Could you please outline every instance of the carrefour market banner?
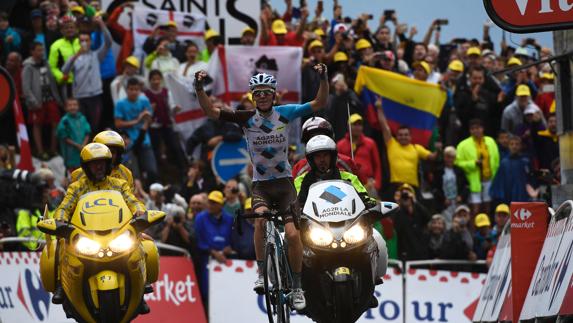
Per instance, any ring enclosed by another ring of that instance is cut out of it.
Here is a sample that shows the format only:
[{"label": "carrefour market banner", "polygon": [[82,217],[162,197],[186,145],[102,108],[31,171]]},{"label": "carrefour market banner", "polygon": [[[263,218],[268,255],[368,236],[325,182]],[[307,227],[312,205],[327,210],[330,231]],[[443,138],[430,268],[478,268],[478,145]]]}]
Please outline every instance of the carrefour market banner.
[{"label": "carrefour market banner", "polygon": [[[27,252],[2,252],[0,256],[0,322],[76,322],[67,318],[61,306],[50,303],[52,295],[42,288],[39,272],[39,253]],[[151,314],[138,317],[134,322],[159,322],[172,323],[181,322],[182,317],[193,318],[193,322],[202,323],[206,322],[204,311],[192,262],[188,259],[183,257],[160,257],[160,272],[158,280],[154,285],[154,293],[144,296],[151,308]]]},{"label": "carrefour market banner", "polygon": [[[386,322],[403,323],[406,314],[406,322],[452,322],[461,323],[470,322],[478,299],[480,290],[486,278],[485,274],[468,273],[444,271],[416,270],[410,270],[406,277],[406,287],[404,287],[402,273],[396,269],[389,268],[388,272],[384,279],[384,284],[377,286],[375,294],[379,302],[379,306],[366,312],[358,322]],[[210,263],[210,283],[209,317],[211,323],[227,323],[231,317],[234,322],[263,322],[267,320],[264,297],[255,294],[252,289],[252,285],[257,276],[255,263],[251,261],[232,260],[224,264]],[[294,311],[291,315],[291,322],[312,322],[305,316],[297,315]],[[402,300],[406,292],[406,305]]]}]

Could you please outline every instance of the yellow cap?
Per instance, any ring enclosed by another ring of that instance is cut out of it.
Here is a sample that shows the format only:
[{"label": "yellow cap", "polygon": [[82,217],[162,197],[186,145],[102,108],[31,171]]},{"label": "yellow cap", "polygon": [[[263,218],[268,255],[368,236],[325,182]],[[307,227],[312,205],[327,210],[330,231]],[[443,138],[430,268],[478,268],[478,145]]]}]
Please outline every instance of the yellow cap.
[{"label": "yellow cap", "polygon": [[553,73],[542,73],[540,78],[542,79],[553,80],[554,80],[555,77]]},{"label": "yellow cap", "polygon": [[243,36],[247,33],[257,34],[256,33],[256,32],[253,28],[249,27],[247,27],[242,30],[241,36]]},{"label": "yellow cap", "polygon": [[83,15],[85,15],[85,11],[83,7],[81,6],[75,6],[71,8],[71,11],[74,12],[79,13]]},{"label": "yellow cap", "polygon": [[498,213],[505,213],[509,214],[510,212],[509,206],[506,204],[500,204],[496,207],[495,212]]},{"label": "yellow cap", "polygon": [[520,85],[519,85],[516,90],[516,96],[531,96],[531,93],[529,87],[526,85],[522,85],[524,84]]},{"label": "yellow cap", "polygon": [[467,56],[474,55],[481,56],[481,49],[477,47],[470,47],[467,51]]},{"label": "yellow cap", "polygon": [[414,188],[409,184],[405,183],[403,184],[399,187],[398,191],[406,190],[410,192],[415,195],[415,192]]},{"label": "yellow cap", "polygon": [[483,213],[481,213],[476,216],[474,221],[476,229],[477,228],[486,227],[486,226],[490,226],[491,224],[490,220],[487,214]]},{"label": "yellow cap", "polygon": [[359,121],[362,122],[363,120],[362,116],[359,114],[355,113],[350,116],[349,121],[350,124],[353,124]]},{"label": "yellow cap", "polygon": [[364,39],[360,39],[356,42],[355,47],[355,49],[358,50],[366,49],[367,48],[371,48],[372,46],[372,45],[368,40]]},{"label": "yellow cap", "polygon": [[557,101],[553,100],[550,106],[549,112],[550,114],[554,114],[556,111],[556,102]]},{"label": "yellow cap", "polygon": [[510,66],[516,65],[519,66],[523,65],[522,64],[521,60],[515,57],[513,57],[508,60],[507,64],[508,68]]},{"label": "yellow cap", "polygon": [[103,144],[109,147],[115,147],[120,148],[123,152],[125,149],[125,143],[122,137],[116,132],[111,130],[107,130],[99,133],[94,137],[93,142]]},{"label": "yellow cap", "polygon": [[252,209],[252,198],[250,197],[246,199],[244,203],[244,208],[245,210],[249,210]]},{"label": "yellow cap", "polygon": [[464,71],[464,65],[462,61],[458,60],[452,60],[448,66],[448,69],[452,71],[459,72],[461,72],[460,73]]},{"label": "yellow cap", "polygon": [[212,29],[210,29],[205,32],[204,38],[206,41],[214,37],[217,37],[221,35],[216,31]]},{"label": "yellow cap", "polygon": [[280,19],[276,19],[278,20],[273,21],[271,28],[273,33],[276,34],[286,34],[288,31],[286,27],[286,25],[284,21]]},{"label": "yellow cap", "polygon": [[177,23],[174,21],[173,20],[169,20],[165,26],[172,27],[177,27]]},{"label": "yellow cap", "polygon": [[423,61],[418,61],[413,64],[413,67],[416,68],[417,66],[421,66],[429,76],[430,72],[431,74],[431,69],[429,64],[427,62]]},{"label": "yellow cap", "polygon": [[334,56],[334,61],[335,63],[341,61],[348,61],[348,57],[346,53],[342,52],[336,52]]},{"label": "yellow cap", "polygon": [[138,58],[134,56],[130,56],[125,59],[124,63],[127,63],[138,69],[140,68],[140,63]]},{"label": "yellow cap", "polygon": [[314,30],[314,32],[317,36],[321,37],[325,36],[325,35],[324,31],[320,28],[318,28]]},{"label": "yellow cap", "polygon": [[314,48],[315,47],[322,47],[322,48],[324,47],[322,42],[319,40],[313,40],[310,44],[308,48],[310,50]]},{"label": "yellow cap", "polygon": [[209,201],[212,201],[219,204],[224,204],[224,196],[222,192],[220,191],[213,191],[209,193],[208,198]]}]

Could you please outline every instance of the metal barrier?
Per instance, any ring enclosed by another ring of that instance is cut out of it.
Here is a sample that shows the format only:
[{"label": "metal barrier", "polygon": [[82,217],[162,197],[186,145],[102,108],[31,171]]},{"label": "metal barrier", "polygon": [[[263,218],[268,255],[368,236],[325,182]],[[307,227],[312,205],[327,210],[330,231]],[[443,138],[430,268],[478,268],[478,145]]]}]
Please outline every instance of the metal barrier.
[{"label": "metal barrier", "polygon": [[471,266],[480,265],[487,266],[486,260],[477,260],[473,261],[467,260],[449,260],[435,259],[433,260],[422,260],[410,261],[406,261],[405,264],[406,271],[408,271],[411,267],[415,266],[436,265],[473,265]]},{"label": "metal barrier", "polygon": [[[0,245],[6,244],[17,243],[32,242],[36,242],[40,244],[40,245],[37,251],[39,251],[45,242],[45,239],[38,239],[31,237],[6,237],[0,239]],[[191,258],[189,251],[183,248],[168,244],[156,241],[155,243],[159,250],[160,249],[167,250],[180,253],[187,258]]]}]

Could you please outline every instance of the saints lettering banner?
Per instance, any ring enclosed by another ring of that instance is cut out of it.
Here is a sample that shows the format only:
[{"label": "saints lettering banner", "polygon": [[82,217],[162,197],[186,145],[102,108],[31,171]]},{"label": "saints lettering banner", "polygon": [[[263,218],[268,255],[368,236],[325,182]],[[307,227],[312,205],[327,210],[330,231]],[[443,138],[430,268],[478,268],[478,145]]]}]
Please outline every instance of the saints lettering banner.
[{"label": "saints lettering banner", "polygon": [[134,55],[140,58],[144,58],[143,45],[145,41],[153,32],[157,27],[167,25],[168,22],[173,21],[177,24],[177,39],[181,42],[188,40],[195,42],[200,48],[204,47],[203,35],[204,37],[206,19],[204,15],[196,13],[189,13],[148,9],[137,6],[134,10],[133,15],[134,52]]},{"label": "saints lettering banner", "polygon": [[176,130],[180,133],[182,139],[185,141],[193,134],[193,132],[205,122],[206,117],[199,104],[191,83],[187,80],[183,80],[169,73],[165,78],[167,87],[171,92],[174,103],[182,109],[175,115]]},{"label": "saints lettering banner", "polygon": [[249,91],[249,78],[256,73],[267,73],[276,76],[278,85],[277,92],[286,91],[282,98],[282,103],[298,103],[300,99],[301,85],[301,75],[302,49],[298,47],[272,47],[233,46],[229,47],[219,47],[213,54],[209,62],[208,72],[214,82],[212,86],[213,94],[222,97],[225,102],[239,101],[244,94]]}]

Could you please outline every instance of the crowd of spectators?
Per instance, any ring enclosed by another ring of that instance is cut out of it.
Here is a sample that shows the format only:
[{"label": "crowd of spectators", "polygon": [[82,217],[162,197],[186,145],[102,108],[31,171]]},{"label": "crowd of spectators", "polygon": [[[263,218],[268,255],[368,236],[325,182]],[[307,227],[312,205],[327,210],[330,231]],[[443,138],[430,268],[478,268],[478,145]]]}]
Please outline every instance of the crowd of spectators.
[{"label": "crowd of spectators", "polygon": [[[516,201],[550,201],[550,185],[559,183],[559,155],[554,96],[554,75],[549,64],[540,64],[504,73],[505,68],[516,68],[550,56],[552,51],[527,38],[517,49],[504,42],[497,46],[489,38],[490,25],[484,25],[483,38],[442,40],[440,33],[448,22],[437,18],[420,39],[417,28],[402,22],[396,12],[388,11],[378,17],[367,14],[352,18],[344,16],[342,6],[334,5],[332,21],[324,18],[324,7],[317,5],[311,18],[310,8],[295,8],[291,0],[286,0],[286,12],[279,13],[264,3],[258,31],[246,26],[240,39],[243,46],[300,46],[305,51],[301,70],[303,102],[313,98],[320,82],[310,68],[319,61],[328,65],[332,90],[322,116],[332,123],[339,153],[354,157],[361,178],[372,196],[400,203],[400,213],[375,225],[387,241],[391,259],[486,259],[509,216],[509,203]],[[159,241],[189,250],[202,278],[208,258],[223,262],[230,258],[254,259],[252,222],[244,221],[244,236],[239,236],[232,225],[237,210],[250,208],[251,167],[231,181],[221,182],[210,168],[213,149],[221,142],[239,140],[243,135],[237,126],[216,120],[208,120],[186,139],[174,129],[174,116],[179,110],[163,80],[168,73],[191,82],[196,71],[205,69],[212,52],[224,43],[216,30],[208,28],[204,37],[206,48],[178,40],[175,21],[159,27],[146,40],[142,50],[147,54],[144,61],[132,56],[134,44],[131,29],[118,22],[121,15],[135,5],[129,1],[108,12],[102,12],[99,1],[31,0],[18,2],[11,12],[0,12],[0,61],[14,80],[30,131],[34,157],[47,162],[60,155],[68,173],[79,166],[79,150],[101,130],[111,128],[121,133],[128,147],[123,163],[133,171],[136,195],[150,208],[168,212],[167,220],[150,234]],[[402,74],[421,82],[438,84],[448,96],[429,143],[412,143],[411,129],[403,126],[392,133],[379,98],[372,115],[353,89],[358,68],[363,65]],[[14,169],[15,130],[9,113],[0,120],[0,169]],[[69,181],[56,181],[46,162],[42,167],[46,176],[45,197],[51,210],[57,205]],[[39,210],[14,211],[19,227],[2,228],[2,235],[32,232]],[[229,109],[253,109],[252,99],[246,94],[237,107],[231,107],[214,96],[213,103]],[[294,141],[290,157],[291,163],[305,157],[299,143]],[[110,48],[113,39],[123,44],[117,53]],[[190,158],[197,147],[196,159]]]}]

